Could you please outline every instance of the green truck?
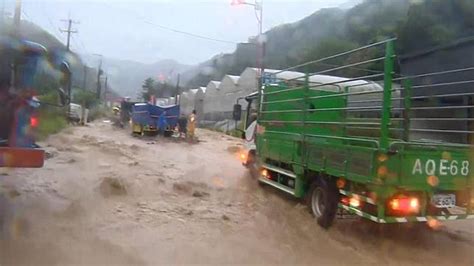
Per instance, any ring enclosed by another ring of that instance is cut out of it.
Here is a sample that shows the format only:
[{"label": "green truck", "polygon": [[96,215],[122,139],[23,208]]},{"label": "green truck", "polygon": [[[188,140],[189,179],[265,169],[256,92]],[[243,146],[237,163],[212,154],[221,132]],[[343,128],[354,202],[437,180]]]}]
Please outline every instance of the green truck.
[{"label": "green truck", "polygon": [[[462,80],[434,83],[435,77],[471,71],[474,67],[441,71],[410,76],[396,74],[398,59],[394,51],[395,39],[391,39],[297,66],[293,69],[303,69],[309,65],[327,66],[310,74],[297,75],[289,69],[263,74],[261,90],[246,97],[247,102],[245,139],[247,144],[247,153],[242,155],[247,166],[255,164],[259,168],[258,177],[259,182],[275,187],[296,197],[306,199],[309,208],[320,226],[327,228],[331,226],[338,212],[348,212],[378,223],[426,222],[474,218],[474,194],[472,164],[471,128],[472,114],[472,81]],[[450,93],[450,88],[467,84],[471,86],[466,92]],[[342,66],[326,62],[342,57],[349,57]],[[455,101],[439,101],[439,99],[467,99],[468,104],[460,104]],[[437,90],[434,95],[429,89],[441,87],[445,90]],[[352,78],[341,78],[348,75],[357,76]],[[352,58],[365,58],[357,62]]]}]

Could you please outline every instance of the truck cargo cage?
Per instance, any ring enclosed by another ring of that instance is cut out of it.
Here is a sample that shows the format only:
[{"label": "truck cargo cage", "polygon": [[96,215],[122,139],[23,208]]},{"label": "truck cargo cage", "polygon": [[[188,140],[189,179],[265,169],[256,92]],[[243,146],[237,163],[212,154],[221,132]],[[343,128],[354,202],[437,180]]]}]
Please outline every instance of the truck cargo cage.
[{"label": "truck cargo cage", "polygon": [[[395,58],[393,45],[396,39],[387,40],[328,57],[316,60],[279,71],[264,74],[264,85],[285,85],[284,89],[269,91],[264,90],[262,94],[264,98],[269,95],[282,95],[293,92],[300,92],[302,97],[276,100],[263,100],[261,105],[262,123],[279,123],[330,126],[342,128],[347,136],[369,140],[374,140],[378,147],[387,148],[388,140],[399,140],[394,144],[409,143],[423,145],[429,140],[430,145],[471,144],[471,136],[474,132],[472,110],[474,106],[472,98],[474,94],[474,79],[455,80],[438,78],[440,76],[450,76],[461,73],[469,73],[474,77],[474,66],[406,76],[394,73]],[[343,112],[346,119],[337,121],[327,121],[323,120],[313,121],[301,119],[281,121],[275,118],[278,114],[301,113],[306,112],[324,112],[328,113]],[[344,97],[347,104],[343,107],[335,107],[319,108],[315,106],[306,109],[300,108],[266,111],[265,106],[273,104],[303,104],[312,100],[316,102]],[[358,53],[368,50],[375,50],[372,54],[379,54],[384,45],[387,53],[383,56],[343,65],[324,63],[333,59]],[[309,65],[319,65],[322,70],[305,74],[290,79],[278,80],[278,75],[283,72],[310,68]],[[330,91],[334,94],[311,96],[303,92],[307,89],[311,91]],[[375,70],[381,61],[385,63],[386,70]],[[452,87],[457,87],[456,93],[445,93]],[[346,76],[325,76],[336,72]],[[433,93],[432,88],[437,88],[437,93]],[[272,119],[266,118],[273,114]],[[323,68],[329,65],[333,68]],[[356,73],[363,74],[354,77]]]}]

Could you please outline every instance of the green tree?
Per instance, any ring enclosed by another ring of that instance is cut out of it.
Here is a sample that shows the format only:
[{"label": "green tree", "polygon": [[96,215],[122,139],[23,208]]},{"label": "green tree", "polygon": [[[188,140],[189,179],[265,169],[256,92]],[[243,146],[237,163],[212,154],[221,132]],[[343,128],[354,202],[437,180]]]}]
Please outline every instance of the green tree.
[{"label": "green tree", "polygon": [[164,82],[165,83],[160,83],[156,84],[155,89],[157,98],[158,97],[168,97],[175,96],[177,93],[176,85]]},{"label": "green tree", "polygon": [[[305,52],[301,62],[305,62],[319,59],[333,55],[343,52],[348,51],[357,47],[357,44],[347,40],[337,38],[328,38],[319,42],[319,44],[309,49]],[[343,64],[346,58],[344,57],[338,57],[324,62],[324,64],[319,64],[311,65],[300,71],[314,72],[332,68],[336,66],[344,65]],[[335,73],[331,71],[330,75],[334,75]]]},{"label": "green tree", "polygon": [[145,101],[149,101],[152,94],[153,95],[158,96],[157,94],[157,90],[155,86],[156,81],[152,78],[147,78],[142,86],[142,96],[144,100]]},{"label": "green tree", "polygon": [[47,94],[51,92],[55,92],[59,87],[60,86],[58,80],[53,77],[42,71],[36,75],[34,81],[34,85],[33,85],[39,95],[42,95]]},{"label": "green tree", "polygon": [[90,91],[83,90],[79,90],[73,95],[74,101],[85,107],[86,108],[90,108],[98,103],[98,100],[95,93]]}]

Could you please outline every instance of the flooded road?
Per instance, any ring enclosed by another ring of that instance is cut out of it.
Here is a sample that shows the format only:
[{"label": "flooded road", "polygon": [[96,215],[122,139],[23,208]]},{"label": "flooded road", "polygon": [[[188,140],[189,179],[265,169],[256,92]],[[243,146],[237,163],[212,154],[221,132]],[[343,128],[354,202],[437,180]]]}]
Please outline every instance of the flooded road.
[{"label": "flooded road", "polygon": [[328,231],[319,228],[307,210],[303,203],[269,187],[261,187],[241,165],[234,151],[241,146],[240,140],[219,133],[203,130],[198,132],[199,144],[191,144],[164,139],[143,139],[131,137],[128,131],[114,128],[108,123],[99,122],[85,127],[70,128],[42,143],[48,152],[48,159],[43,169],[0,169],[0,175],[3,194],[0,213],[5,213],[4,236],[0,243],[0,264],[55,265],[75,264],[120,265],[193,264],[249,264],[368,265],[390,264],[407,265],[474,265],[474,223],[470,221],[456,221],[435,232],[419,226],[380,226],[357,219],[341,219]]}]

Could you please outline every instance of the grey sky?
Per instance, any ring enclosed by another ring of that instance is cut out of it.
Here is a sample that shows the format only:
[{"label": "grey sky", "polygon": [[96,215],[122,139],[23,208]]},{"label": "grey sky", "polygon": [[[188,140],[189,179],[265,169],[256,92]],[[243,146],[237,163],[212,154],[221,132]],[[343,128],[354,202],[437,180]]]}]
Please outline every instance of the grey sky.
[{"label": "grey sky", "polygon": [[[81,53],[99,53],[109,57],[120,59],[127,59],[150,63],[162,59],[171,58],[183,63],[193,64],[203,61],[220,52],[230,52],[235,49],[235,45],[198,39],[165,30],[151,24],[156,24],[218,39],[228,40],[234,42],[245,42],[249,36],[255,35],[257,31],[256,21],[253,8],[249,6],[230,6],[231,0],[209,0],[205,1],[193,0],[123,0],[119,1],[109,0],[23,0],[23,17],[43,27],[64,42],[66,35],[59,32],[58,27],[65,27],[65,23],[60,20],[69,17],[81,23],[73,26],[79,31],[72,41],[72,50]],[[335,7],[347,2],[349,0],[264,0],[264,29],[266,30],[283,23],[294,22],[324,7]],[[13,12],[14,0],[1,0],[0,5],[5,1],[7,11]]]}]

